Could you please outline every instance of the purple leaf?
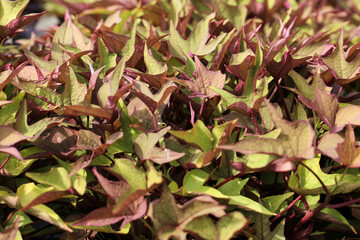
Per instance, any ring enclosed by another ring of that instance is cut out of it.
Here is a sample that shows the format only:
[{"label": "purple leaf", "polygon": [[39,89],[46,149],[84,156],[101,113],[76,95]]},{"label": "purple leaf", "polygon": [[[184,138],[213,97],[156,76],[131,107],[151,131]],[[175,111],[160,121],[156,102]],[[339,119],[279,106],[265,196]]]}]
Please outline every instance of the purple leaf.
[{"label": "purple leaf", "polygon": [[10,37],[14,34],[20,29],[41,17],[42,15],[46,13],[47,12],[43,12],[41,13],[37,13],[26,15],[17,19],[15,19],[10,22],[5,26],[1,26],[0,24],[0,42],[2,42],[6,37]]}]

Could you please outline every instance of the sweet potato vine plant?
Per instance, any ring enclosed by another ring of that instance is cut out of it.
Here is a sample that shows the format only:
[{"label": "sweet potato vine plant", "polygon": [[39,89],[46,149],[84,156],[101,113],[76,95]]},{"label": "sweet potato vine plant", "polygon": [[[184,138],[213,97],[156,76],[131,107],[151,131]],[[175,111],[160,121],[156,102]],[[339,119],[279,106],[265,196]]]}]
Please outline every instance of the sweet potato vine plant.
[{"label": "sweet potato vine plant", "polygon": [[[0,1],[0,239],[208,239],[212,240],[241,239],[343,239],[359,236],[360,227],[360,151],[358,139],[360,120],[360,36],[359,31],[360,11],[356,0],[331,1],[259,0],[191,0],[123,1],[119,0],[97,1],[48,1],[45,5],[52,11],[27,15],[21,14],[30,0]],[[64,19],[62,25],[50,27],[42,36],[32,35],[31,39],[14,40],[14,36],[26,26],[47,14],[56,14]]]}]

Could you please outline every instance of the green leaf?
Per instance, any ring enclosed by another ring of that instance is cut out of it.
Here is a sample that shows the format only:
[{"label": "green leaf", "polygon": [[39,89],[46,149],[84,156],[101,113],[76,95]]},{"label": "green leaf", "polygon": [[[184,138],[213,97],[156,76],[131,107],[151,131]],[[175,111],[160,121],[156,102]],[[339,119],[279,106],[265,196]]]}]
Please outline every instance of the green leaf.
[{"label": "green leaf", "polygon": [[148,170],[146,173],[147,187],[148,189],[152,189],[155,186],[157,186],[162,183],[163,180],[162,175],[161,173],[157,171],[153,165],[149,162],[147,160],[147,164]]},{"label": "green leaf", "polygon": [[162,177],[152,165],[148,162],[147,163],[149,171],[146,174],[135,166],[130,160],[124,159],[115,159],[115,165],[111,168],[107,169],[112,173],[120,179],[124,180],[129,186],[124,193],[120,196],[115,205],[113,212],[115,213],[119,213],[128,207],[132,202],[141,197],[147,193],[162,182]]},{"label": "green leaf", "polygon": [[0,125],[4,125],[15,122],[16,120],[16,115],[20,107],[20,103],[24,97],[25,95],[25,93],[23,92],[18,93],[15,97],[11,99],[12,102],[4,106],[0,109]]},{"label": "green leaf", "polygon": [[223,216],[225,207],[220,205],[210,197],[204,196],[194,198],[183,205],[177,205],[173,196],[167,187],[168,186],[164,186],[161,198],[150,203],[149,206],[148,215],[152,220],[159,239],[166,239],[173,237],[180,239],[185,239],[186,235],[186,226],[192,221],[198,217],[205,216],[211,214],[217,217]]},{"label": "green leaf", "polygon": [[[43,189],[36,186],[32,183],[22,184],[17,190],[17,194],[16,195],[9,190],[5,191],[0,191],[0,198],[6,201],[8,205],[14,208],[18,209],[26,205],[38,196],[44,192],[49,191],[53,189],[52,187],[46,188],[48,189],[43,188]],[[69,232],[73,232],[52,209],[44,205],[40,204],[29,209],[24,210],[24,212],[37,217],[54,225]]]},{"label": "green leaf", "polygon": [[198,56],[203,56],[208,54],[214,51],[219,43],[224,39],[227,34],[225,33],[220,34],[217,38],[209,40],[209,27],[211,20],[215,18],[215,13],[212,13],[197,23],[195,27],[187,40],[184,40],[179,34],[176,29],[173,22],[170,23],[169,49],[171,55],[178,58],[183,59],[183,53],[187,54],[191,53]]},{"label": "green leaf", "polygon": [[185,229],[184,230],[194,236],[198,236],[202,239],[215,240],[219,239],[216,227],[211,218],[207,216],[202,216],[197,218],[196,218],[186,225]]},{"label": "green leaf", "polygon": [[136,154],[139,156],[140,160],[145,160],[149,159],[159,164],[163,164],[180,158],[186,154],[174,152],[168,149],[161,148],[155,147],[157,143],[168,131],[171,127],[167,127],[162,129],[156,133],[143,133],[137,136],[138,137],[134,140],[134,144],[133,146]]},{"label": "green leaf", "polygon": [[[354,191],[358,191],[360,188],[359,176],[351,174],[341,174],[343,173],[328,174],[324,173],[320,167],[319,163],[320,159],[320,156],[316,156],[315,158],[303,161],[303,163],[313,170],[326,186],[331,194],[342,194],[349,193]],[[289,188],[298,194],[303,195],[316,195],[325,193],[323,188],[320,183],[314,175],[305,167],[299,164],[297,174],[290,176],[289,181]]]},{"label": "green leaf", "polygon": [[63,106],[65,101],[63,95],[58,93],[47,87],[36,84],[33,82],[12,82],[12,84],[29,94],[36,97],[40,97],[41,99],[42,100],[55,105],[56,106]]},{"label": "green leaf", "polygon": [[[223,33],[216,37],[218,38],[208,40],[209,36],[209,27],[211,20],[215,18],[215,13],[211,13],[206,17],[199,22],[197,24],[194,29],[191,33],[188,40],[188,45],[189,43],[190,50],[194,55],[203,56],[208,54],[214,51],[219,43],[223,40],[227,33]],[[186,53],[188,52],[182,51]]]},{"label": "green leaf", "polygon": [[183,53],[188,54],[190,50],[190,47],[187,41],[182,38],[176,29],[176,27],[173,22],[170,22],[169,35],[169,50],[171,55],[178,58],[182,59],[184,58]]},{"label": "green leaf", "polygon": [[113,72],[112,72],[104,78],[103,83],[98,92],[97,95],[98,100],[100,104],[100,106],[105,107],[108,101],[108,98],[115,95],[119,87],[123,73],[125,66],[125,58],[123,58],[117,65]]},{"label": "green leaf", "polygon": [[246,78],[244,86],[243,93],[241,96],[237,96],[226,91],[212,86],[210,88],[222,97],[222,102],[224,107],[230,109],[238,111],[245,114],[249,115],[250,109],[255,109],[253,110],[258,111],[263,101],[262,99],[267,95],[268,91],[268,83],[272,80],[267,78],[263,78],[258,80],[258,72],[262,63],[263,59],[262,51],[259,42],[258,45],[254,61],[249,64],[245,64],[244,71],[248,71],[248,75],[245,75]]},{"label": "green leaf", "polygon": [[235,26],[239,29],[245,24],[245,22],[247,15],[247,9],[245,5],[239,4],[232,5],[227,3],[226,1],[225,1],[218,5],[217,14],[227,19]]},{"label": "green leaf", "polygon": [[78,81],[74,71],[72,67],[68,65],[65,70],[65,80],[66,78],[65,90],[63,94],[64,101],[65,105],[76,105],[85,100],[85,97],[87,92],[87,88],[86,84],[80,84]]},{"label": "green leaf", "polygon": [[[27,161],[22,161],[12,156],[3,167],[0,171],[0,175],[5,176],[13,177],[17,176],[22,173],[28,168],[37,160],[37,158],[27,159],[25,160]],[[43,150],[39,148],[35,147],[29,147],[31,148],[27,148],[20,151],[21,156],[25,158],[31,155],[44,152],[43,151]],[[0,164],[1,164],[5,161],[8,156],[8,154],[2,153],[0,153]]]},{"label": "green leaf", "polygon": [[41,173],[29,172],[26,173],[26,176],[34,180],[34,181],[52,186],[56,189],[59,190],[67,190],[70,188],[71,184],[70,180],[68,178],[68,174],[66,170],[64,168],[60,167],[52,167],[50,171],[45,173]]},{"label": "green leaf", "polygon": [[335,78],[335,82],[342,85],[347,84],[353,81],[354,81],[360,77],[360,75],[358,72],[360,64],[360,58],[356,59],[351,62],[347,62],[344,54],[343,47],[343,30],[341,30],[338,39],[336,48],[332,54],[324,59],[325,64],[326,64]]},{"label": "green leaf", "polygon": [[115,159],[115,165],[111,168],[108,170],[110,171],[126,181],[133,189],[146,189],[146,179],[144,174],[140,169],[136,168],[132,162],[126,159]]},{"label": "green leaf", "polygon": [[25,212],[41,219],[62,229],[69,232],[72,232],[72,228],[71,230],[68,225],[63,222],[63,221],[56,212],[55,212],[50,208],[42,204],[33,207],[29,209],[25,210]]},{"label": "green leaf", "polygon": [[248,232],[244,232],[247,237],[256,240],[274,240],[272,239],[279,240],[285,240],[284,231],[285,224],[285,220],[284,220],[277,225],[273,231],[271,231],[269,217],[265,216],[266,215],[257,214],[255,220],[255,225],[254,229],[256,232],[255,234],[251,234]]},{"label": "green leaf", "polygon": [[167,72],[167,66],[165,63],[161,63],[156,60],[153,56],[149,54],[150,48],[149,50],[147,46],[145,43],[144,52],[144,60],[146,67],[147,70],[146,73],[151,75],[155,75],[162,74],[166,72]]},{"label": "green leaf", "polygon": [[77,53],[78,52],[89,50],[89,45],[86,43],[89,41],[78,27],[73,23],[71,19],[69,19],[62,24],[56,32],[53,39],[53,48],[51,53],[52,59],[57,61],[58,65],[61,65],[65,61],[67,61],[71,56],[62,49],[70,46],[75,48]]},{"label": "green leaf", "polygon": [[[237,196],[241,193],[240,192],[246,184],[248,182],[249,178],[245,178],[247,179],[234,179],[230,181],[227,182],[217,189],[219,190],[219,191],[228,196]],[[218,182],[218,184],[224,181],[226,179],[219,179]]]},{"label": "green leaf", "polygon": [[157,93],[153,94],[152,92],[145,83],[138,81],[136,81],[133,86],[135,87],[137,91],[133,91],[134,95],[136,95],[149,109],[152,113],[156,112],[156,110],[168,103],[170,96],[177,88],[174,83],[170,81],[166,81],[161,87]]},{"label": "green leaf", "polygon": [[21,14],[29,2],[31,0],[18,0],[14,1],[4,0],[0,0],[0,25],[4,26],[6,25],[11,21],[15,19],[20,17]]},{"label": "green leaf", "polygon": [[343,224],[347,226],[356,234],[357,234],[356,230],[355,229],[341,213],[335,209],[329,208],[325,208],[321,210],[321,212],[329,215],[333,217],[338,221]]},{"label": "green leaf", "polygon": [[[319,89],[327,93],[331,93],[331,89],[328,87],[326,85],[320,76],[320,69],[318,65],[316,70],[315,75],[313,75],[312,79],[305,79],[299,74],[296,71],[292,70],[289,72],[289,76],[292,78],[298,89],[298,90],[303,97],[312,101],[314,101],[316,95],[317,89]],[[311,85],[307,83],[311,81]]]},{"label": "green leaf", "polygon": [[83,169],[78,170],[76,173],[72,174],[72,173],[75,163],[72,165],[68,164],[57,157],[55,156],[53,156],[57,161],[61,167],[65,168],[68,174],[69,174],[67,178],[70,176],[71,186],[81,195],[83,195],[85,193],[87,184],[86,177],[87,179],[87,172]]},{"label": "green leaf", "polygon": [[135,46],[136,34],[138,21],[136,19],[130,33],[130,38],[127,42],[126,44],[121,51],[121,54],[124,59],[125,62],[129,60],[132,56],[135,50]]},{"label": "green leaf", "polygon": [[214,142],[213,149],[216,149],[218,146],[219,145],[227,143],[229,140],[233,130],[235,128],[237,121],[238,120],[232,120],[234,121],[229,121],[223,124],[215,126],[212,130],[212,134],[214,138]]},{"label": "green leaf", "polygon": [[150,159],[151,154],[153,151],[153,149],[160,139],[169,131],[170,127],[167,127],[160,130],[156,133],[143,133],[137,136],[138,137],[134,140],[134,144],[133,146],[136,154],[139,156],[140,160],[149,159]]},{"label": "green leaf", "polygon": [[[110,53],[109,50],[102,39],[103,38],[98,38],[99,59],[98,64],[99,68],[103,66],[105,66],[104,70],[99,74],[102,75],[102,73],[106,73],[106,71],[116,66],[116,57],[117,57],[116,53]],[[127,60],[125,59],[121,62],[125,62]]]},{"label": "green leaf", "polygon": [[36,139],[48,126],[49,125],[62,122],[64,119],[60,117],[50,117],[44,118],[36,122],[29,126],[28,123],[27,102],[25,98],[21,103],[20,108],[18,111],[16,121],[16,129],[20,132],[26,136],[31,137],[35,137],[35,138],[29,139],[29,141],[37,140]]},{"label": "green leaf", "polygon": [[19,218],[19,227],[20,227],[33,223],[33,222],[29,216],[26,213],[17,211],[14,214],[10,219],[7,224],[7,226],[10,226],[14,224],[17,218]]},{"label": "green leaf", "polygon": [[124,134],[122,138],[121,138],[115,142],[110,146],[109,145],[108,151],[113,153],[126,152],[133,152],[133,143],[135,139],[138,135],[139,133],[134,129],[130,127],[131,122],[128,113],[127,107],[121,99],[120,99],[117,104],[117,108],[120,113],[121,111],[120,119],[121,125],[121,129],[123,133]]},{"label": "green leaf", "polygon": [[259,203],[251,199],[241,195],[237,196],[231,196],[230,199],[229,204],[231,205],[235,205],[239,207],[247,210],[257,212],[266,215],[276,215],[274,212],[270,211],[265,207]]},{"label": "green leaf", "polygon": [[279,209],[284,202],[286,200],[295,194],[292,192],[286,192],[288,193],[283,193],[285,194],[271,196],[264,198],[261,199],[262,204],[268,209],[273,212],[278,212]]},{"label": "green leaf", "polygon": [[174,24],[172,25],[177,26],[178,24],[179,18],[179,14],[183,6],[182,2],[179,0],[173,0],[170,2],[169,15],[169,24]]},{"label": "green leaf", "polygon": [[232,212],[221,218],[220,219],[217,223],[217,225],[219,240],[228,240],[235,236],[235,234],[245,227],[248,221],[247,220],[242,213],[235,211],[236,212]]},{"label": "green leaf", "polygon": [[28,59],[31,59],[34,64],[42,70],[50,72],[54,71],[56,68],[58,66],[56,61],[54,60],[47,61],[33,53],[33,52],[25,48],[23,50]]},{"label": "green leaf", "polygon": [[209,152],[213,150],[213,145],[214,139],[211,133],[201,120],[198,120],[193,126],[193,128],[189,130],[184,131],[180,131],[170,130],[169,133],[178,138],[200,149],[205,152]]},{"label": "green leaf", "polygon": [[185,175],[185,176],[183,180],[183,187],[185,192],[190,193],[205,194],[214,197],[219,198],[223,198],[228,199],[229,197],[223,194],[218,190],[212,187],[207,186],[203,186],[209,174],[199,169],[195,169],[190,171]]}]

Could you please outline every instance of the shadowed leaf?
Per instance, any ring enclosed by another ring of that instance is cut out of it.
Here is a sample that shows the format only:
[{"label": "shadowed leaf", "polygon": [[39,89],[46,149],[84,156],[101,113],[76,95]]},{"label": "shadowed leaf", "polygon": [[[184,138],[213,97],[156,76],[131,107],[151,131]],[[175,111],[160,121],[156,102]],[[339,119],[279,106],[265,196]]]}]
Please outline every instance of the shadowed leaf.
[{"label": "shadowed leaf", "polygon": [[191,223],[195,218],[202,216],[206,216],[210,214],[219,217],[226,215],[224,211],[225,207],[220,205],[214,200],[210,197],[206,196],[197,197],[187,202],[183,205],[176,204],[174,197],[166,186],[164,186],[161,198],[150,203],[149,206],[148,216],[150,216],[154,224],[155,230],[156,228],[158,238],[163,239],[167,239],[171,237],[175,237],[179,239],[185,239],[186,235],[185,229],[187,224]]}]

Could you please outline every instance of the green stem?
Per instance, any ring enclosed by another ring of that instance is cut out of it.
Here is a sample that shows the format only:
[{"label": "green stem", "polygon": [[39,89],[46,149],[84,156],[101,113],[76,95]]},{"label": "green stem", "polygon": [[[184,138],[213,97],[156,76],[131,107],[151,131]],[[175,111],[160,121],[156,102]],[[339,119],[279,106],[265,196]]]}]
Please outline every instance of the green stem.
[{"label": "green stem", "polygon": [[156,231],[154,229],[145,219],[141,218],[140,219],[144,224],[152,233],[153,236],[156,236]]}]

